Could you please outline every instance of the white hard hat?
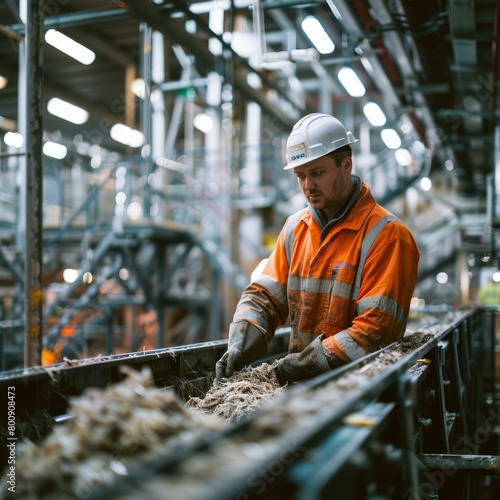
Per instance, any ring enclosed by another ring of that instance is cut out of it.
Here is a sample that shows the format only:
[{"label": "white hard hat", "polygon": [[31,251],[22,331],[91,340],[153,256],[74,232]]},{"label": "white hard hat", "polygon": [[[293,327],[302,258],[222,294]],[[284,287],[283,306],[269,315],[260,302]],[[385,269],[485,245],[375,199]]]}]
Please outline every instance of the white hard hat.
[{"label": "white hard hat", "polygon": [[291,169],[309,162],[347,145],[357,142],[352,133],[346,130],[340,121],[334,117],[330,115],[322,113],[312,113],[302,118],[295,124],[287,141],[286,165],[283,170]]}]

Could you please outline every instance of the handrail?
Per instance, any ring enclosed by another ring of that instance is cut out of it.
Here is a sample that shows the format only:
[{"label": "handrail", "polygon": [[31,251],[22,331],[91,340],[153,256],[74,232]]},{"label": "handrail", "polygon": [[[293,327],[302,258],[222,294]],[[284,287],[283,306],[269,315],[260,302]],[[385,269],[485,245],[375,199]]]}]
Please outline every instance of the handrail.
[{"label": "handrail", "polygon": [[57,242],[62,238],[76,218],[88,208],[95,199],[106,183],[113,175],[120,164],[119,162],[112,167],[107,177],[100,183],[94,187],[82,204],[77,209],[56,232],[49,241],[46,242],[43,248],[43,253],[46,254],[52,250]]}]

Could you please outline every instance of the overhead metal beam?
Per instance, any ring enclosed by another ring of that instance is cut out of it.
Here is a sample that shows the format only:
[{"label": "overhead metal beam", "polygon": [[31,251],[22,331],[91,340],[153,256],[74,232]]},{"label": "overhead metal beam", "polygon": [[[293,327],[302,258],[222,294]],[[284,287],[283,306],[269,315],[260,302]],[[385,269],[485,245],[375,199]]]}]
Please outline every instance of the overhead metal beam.
[{"label": "overhead metal beam", "polygon": [[[105,11],[88,11],[59,15],[44,19],[43,30],[67,28],[77,28],[88,24],[94,25],[132,17],[129,11],[122,9],[114,9]],[[77,34],[77,38],[89,48],[107,56],[110,60],[126,67],[136,62],[121,51],[117,49],[109,42],[98,36],[80,31]],[[20,43],[24,39],[25,31],[25,27],[23,23],[15,25],[7,26],[0,25],[0,32]]]},{"label": "overhead metal beam", "polygon": [[[130,12],[125,9],[115,9],[105,10],[94,10],[61,14],[52,16],[44,20],[44,30],[72,28],[88,25],[96,26],[97,25],[116,21],[117,20],[126,19],[131,17]],[[11,30],[21,35],[24,35],[25,27],[23,23],[8,26]],[[164,8],[158,7],[164,10]]]},{"label": "overhead metal beam", "polygon": [[110,42],[99,36],[82,32],[81,31],[76,34],[76,38],[87,47],[109,58],[109,60],[124,67],[137,64],[135,63],[137,62],[122,51],[115,48]]}]

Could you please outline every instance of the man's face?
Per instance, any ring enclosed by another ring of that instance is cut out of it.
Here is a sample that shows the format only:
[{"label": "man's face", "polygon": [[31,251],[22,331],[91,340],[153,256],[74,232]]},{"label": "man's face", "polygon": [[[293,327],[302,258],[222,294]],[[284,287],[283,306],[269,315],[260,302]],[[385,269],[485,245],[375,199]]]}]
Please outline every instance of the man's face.
[{"label": "man's face", "polygon": [[296,174],[300,188],[313,208],[323,210],[330,219],[335,212],[342,204],[352,190],[352,181],[351,177],[352,161],[351,157],[345,157],[338,167],[334,160],[329,156],[324,156],[304,165],[294,168],[294,173]]}]

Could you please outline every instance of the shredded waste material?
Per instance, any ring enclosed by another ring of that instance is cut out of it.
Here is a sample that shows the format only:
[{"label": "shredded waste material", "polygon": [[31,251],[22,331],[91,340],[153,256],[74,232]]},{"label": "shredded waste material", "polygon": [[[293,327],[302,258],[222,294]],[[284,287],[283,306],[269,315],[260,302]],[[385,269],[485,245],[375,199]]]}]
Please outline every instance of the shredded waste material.
[{"label": "shredded waste material", "polygon": [[204,398],[192,397],[187,402],[187,407],[203,413],[221,418],[227,421],[236,421],[253,412],[266,401],[271,399],[284,389],[277,380],[274,370],[278,360],[271,364],[264,363],[254,368],[247,367],[240,371],[236,372],[228,379],[224,381],[215,380],[212,386],[208,391]]},{"label": "shredded waste material", "polygon": [[[123,382],[101,389],[88,389],[81,397],[70,400],[71,419],[55,428],[39,445],[29,442],[20,443],[17,448],[16,465],[16,498],[60,498],[66,494],[73,495],[77,498],[87,498],[93,490],[115,481],[121,476],[126,476],[130,468],[148,461],[154,460],[192,442],[208,432],[216,431],[224,425],[223,421],[187,410],[184,401],[172,390],[161,390],[153,386],[151,373],[148,368],[139,373],[122,364],[121,369],[127,376]],[[0,488],[0,496],[6,493],[3,484]]]}]

